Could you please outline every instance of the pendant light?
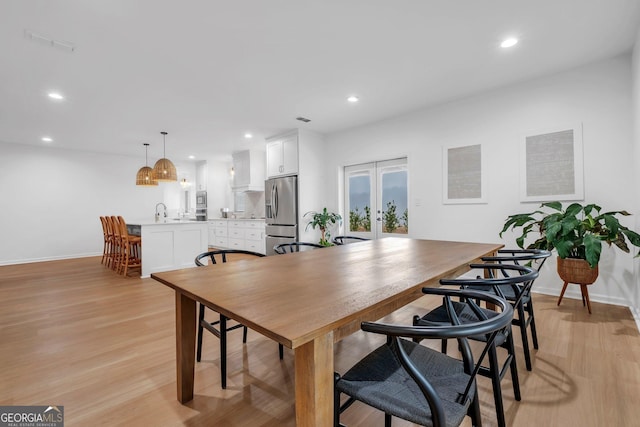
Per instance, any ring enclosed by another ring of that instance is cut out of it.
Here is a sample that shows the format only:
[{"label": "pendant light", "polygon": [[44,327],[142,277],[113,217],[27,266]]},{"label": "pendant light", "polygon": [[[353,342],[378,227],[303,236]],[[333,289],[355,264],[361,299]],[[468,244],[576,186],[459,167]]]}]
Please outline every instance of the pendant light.
[{"label": "pendant light", "polygon": [[166,158],[166,139],[167,132],[160,132],[163,136],[163,153],[164,157],[158,160],[155,164],[153,170],[153,176],[158,182],[162,182],[177,181],[177,174],[176,169],[174,165],[170,160]]},{"label": "pendant light", "polygon": [[147,165],[148,159],[147,157],[148,153],[148,148],[149,144],[144,142],[145,150],[145,166],[139,169],[136,175],[136,185],[141,186],[157,186],[158,184],[157,180],[154,179],[153,174],[153,169]]}]

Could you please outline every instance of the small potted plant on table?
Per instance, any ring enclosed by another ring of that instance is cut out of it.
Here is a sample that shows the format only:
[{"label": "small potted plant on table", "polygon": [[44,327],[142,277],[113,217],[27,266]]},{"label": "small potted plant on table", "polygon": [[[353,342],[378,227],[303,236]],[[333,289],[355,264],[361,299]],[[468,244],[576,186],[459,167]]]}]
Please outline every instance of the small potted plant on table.
[{"label": "small potted plant on table", "polygon": [[500,234],[501,237],[509,229],[521,228],[521,235],[516,238],[516,244],[522,249],[530,232],[539,233],[539,237],[527,248],[551,250],[555,249],[558,254],[557,270],[564,284],[558,303],[559,306],[568,283],[580,284],[584,305],[585,299],[590,313],[591,313],[590,303],[586,286],[595,282],[598,275],[598,263],[600,259],[602,243],[613,244],[625,252],[630,252],[627,240],[634,246],[640,247],[640,235],[621,224],[616,216],[621,215],[626,216],[631,215],[626,211],[614,211],[601,213],[601,207],[594,204],[582,205],[578,203],[572,203],[564,210],[561,202],[554,201],[541,204],[541,208],[547,208],[547,211],[537,210],[531,213],[517,214],[508,217]]}]

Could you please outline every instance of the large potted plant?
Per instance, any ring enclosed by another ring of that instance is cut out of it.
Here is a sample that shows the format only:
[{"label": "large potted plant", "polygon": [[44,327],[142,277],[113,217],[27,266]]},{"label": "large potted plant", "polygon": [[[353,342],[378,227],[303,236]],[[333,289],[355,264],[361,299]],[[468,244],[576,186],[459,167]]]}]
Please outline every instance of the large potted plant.
[{"label": "large potted plant", "polygon": [[330,233],[329,228],[333,225],[340,224],[342,219],[341,215],[328,211],[326,207],[320,212],[311,211],[304,214],[304,217],[310,216],[310,220],[306,227],[307,230],[310,226],[313,229],[319,228],[321,233],[321,237],[319,244],[326,246],[332,246],[330,239]]},{"label": "large potted plant", "polygon": [[634,246],[640,247],[640,235],[621,224],[616,216],[621,215],[626,216],[631,215],[626,211],[613,211],[601,213],[601,207],[594,204],[582,205],[578,203],[573,203],[563,209],[562,203],[555,201],[541,204],[541,209],[530,213],[516,214],[508,217],[501,232],[500,237],[508,230],[521,229],[521,234],[516,239],[516,244],[523,249],[530,232],[539,233],[538,238],[526,247],[538,249],[556,250],[558,255],[558,273],[565,284],[558,305],[561,300],[568,283],[580,284],[583,295],[588,300],[586,286],[594,282],[598,275],[598,263],[600,259],[602,243],[612,244],[626,252],[630,252],[627,240]]}]

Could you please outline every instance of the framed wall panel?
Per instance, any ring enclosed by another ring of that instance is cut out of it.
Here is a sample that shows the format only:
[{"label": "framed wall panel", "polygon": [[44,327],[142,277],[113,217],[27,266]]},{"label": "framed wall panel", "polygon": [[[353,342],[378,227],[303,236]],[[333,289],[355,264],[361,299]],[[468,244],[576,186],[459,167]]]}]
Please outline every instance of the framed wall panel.
[{"label": "framed wall panel", "polygon": [[582,127],[578,125],[559,127],[542,131],[532,132],[523,137],[520,155],[520,186],[521,202],[537,202],[557,200],[582,200],[584,196]]},{"label": "framed wall panel", "polygon": [[461,146],[451,146],[443,147],[443,204],[455,204],[486,203],[485,197],[486,193],[486,180],[484,177],[484,162],[482,154],[482,147],[479,143],[475,145]]}]

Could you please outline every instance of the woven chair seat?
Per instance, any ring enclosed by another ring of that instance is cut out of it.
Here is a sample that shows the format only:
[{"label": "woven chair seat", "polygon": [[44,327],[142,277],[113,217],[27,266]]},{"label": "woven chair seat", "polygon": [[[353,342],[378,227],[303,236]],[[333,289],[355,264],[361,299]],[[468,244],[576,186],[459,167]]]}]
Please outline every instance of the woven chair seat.
[{"label": "woven chair seat", "polygon": [[[432,415],[427,401],[416,383],[402,367],[388,345],[384,344],[351,368],[336,385],[337,389],[371,406],[394,416],[425,426],[432,426]],[[460,426],[474,397],[473,390],[466,402],[461,403],[457,401],[464,392],[464,387],[471,376],[464,373],[462,362],[424,346],[405,340],[401,340],[403,346],[413,363],[437,390],[443,404],[447,426]]]}]

